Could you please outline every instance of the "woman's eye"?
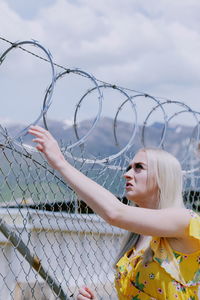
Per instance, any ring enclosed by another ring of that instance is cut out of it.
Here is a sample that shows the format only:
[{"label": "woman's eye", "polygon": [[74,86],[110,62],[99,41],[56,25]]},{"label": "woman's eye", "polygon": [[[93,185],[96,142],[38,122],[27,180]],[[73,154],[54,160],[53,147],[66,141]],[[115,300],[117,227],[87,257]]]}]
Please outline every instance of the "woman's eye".
[{"label": "woman's eye", "polygon": [[143,169],[143,166],[140,164],[135,164],[135,168],[136,170]]},{"label": "woman's eye", "polygon": [[143,169],[143,168],[142,164],[138,163],[134,164],[133,166],[129,165],[126,169],[126,173],[127,172],[131,169],[134,168],[134,170],[138,172],[139,171],[142,169]]},{"label": "woman's eye", "polygon": [[126,172],[128,172],[131,168],[130,164],[126,169]]}]

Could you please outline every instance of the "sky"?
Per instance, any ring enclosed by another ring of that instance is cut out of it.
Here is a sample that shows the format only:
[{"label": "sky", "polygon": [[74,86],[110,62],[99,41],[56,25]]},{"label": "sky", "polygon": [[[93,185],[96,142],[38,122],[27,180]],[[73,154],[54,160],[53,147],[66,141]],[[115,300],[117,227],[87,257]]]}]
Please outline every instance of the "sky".
[{"label": "sky", "polygon": [[[36,40],[51,52],[54,62],[71,69],[78,68],[105,82],[139,91],[155,96],[183,102],[194,110],[200,111],[200,21],[199,15],[200,7],[200,0],[137,0],[45,0],[41,1],[29,0],[0,0],[0,36],[13,42],[18,41]],[[17,121],[23,124],[28,124],[36,120],[41,111],[45,92],[51,82],[52,76],[50,65],[18,49],[9,52],[0,67],[0,84],[2,109],[0,115],[0,123]],[[47,115],[48,119],[58,119],[70,124],[73,120],[74,111],[79,100],[87,90],[94,87],[92,80],[72,73],[57,82],[55,87],[51,106]],[[102,89],[104,98],[102,115],[114,118],[119,106],[127,98],[121,92],[111,89]],[[78,112],[78,120],[90,118],[94,119],[99,110],[98,94],[96,90],[85,97]],[[195,126],[197,119],[193,114],[186,112],[187,108],[177,104],[163,106],[169,117],[177,112],[182,111],[176,118],[176,122]],[[136,107],[138,120],[142,123],[156,104],[154,100],[141,97],[136,98]],[[123,108],[119,119],[136,122],[135,112],[129,101]],[[151,114],[148,120],[162,122],[165,118],[160,107]],[[0,55],[10,46],[4,41],[0,40]],[[45,57],[44,53],[36,47],[26,46],[27,49]],[[61,68],[56,68],[56,73],[61,72]],[[136,95],[130,91],[129,95]]]}]

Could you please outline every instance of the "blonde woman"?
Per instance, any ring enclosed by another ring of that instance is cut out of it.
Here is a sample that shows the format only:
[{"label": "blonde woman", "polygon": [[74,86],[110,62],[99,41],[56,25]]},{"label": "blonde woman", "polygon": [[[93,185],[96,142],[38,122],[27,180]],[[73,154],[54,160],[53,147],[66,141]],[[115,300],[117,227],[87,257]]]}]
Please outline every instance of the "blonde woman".
[{"label": "blonde woman", "polygon": [[[37,143],[36,148],[43,153],[51,166],[58,171],[79,196],[98,214],[107,222],[112,225],[125,229],[130,232],[117,261],[115,285],[120,300],[128,300],[173,299],[198,300],[198,287],[200,283],[200,217],[184,207],[182,196],[182,173],[180,165],[176,158],[163,150],[153,149],[141,149],[135,156],[128,167],[124,176],[126,180],[126,197],[136,206],[128,206],[122,203],[111,193],[93,181],[77,170],[65,160],[56,141],[49,132],[38,126],[33,126],[29,129],[29,133],[35,136],[34,142]],[[97,299],[94,293],[87,287],[82,287],[79,292],[76,300]]]}]

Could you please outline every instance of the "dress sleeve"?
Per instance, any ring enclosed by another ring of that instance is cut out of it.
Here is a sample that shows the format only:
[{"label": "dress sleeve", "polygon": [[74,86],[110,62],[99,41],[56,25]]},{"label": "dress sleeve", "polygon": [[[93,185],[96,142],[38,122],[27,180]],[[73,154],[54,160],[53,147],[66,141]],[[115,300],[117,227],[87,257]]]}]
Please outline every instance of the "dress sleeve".
[{"label": "dress sleeve", "polygon": [[[151,247],[154,253],[153,260],[163,268],[171,277],[173,279],[185,286],[188,287],[200,284],[200,270],[199,266],[200,260],[200,249],[194,253],[188,254],[182,253],[172,249],[167,239],[163,237],[153,237],[151,243]],[[193,237],[198,240],[200,245],[200,217],[195,211],[189,210],[191,217],[187,228],[189,236]]]},{"label": "dress sleeve", "polygon": [[189,211],[191,216],[191,217],[189,225],[189,236],[193,237],[200,240],[200,215],[191,210]]}]

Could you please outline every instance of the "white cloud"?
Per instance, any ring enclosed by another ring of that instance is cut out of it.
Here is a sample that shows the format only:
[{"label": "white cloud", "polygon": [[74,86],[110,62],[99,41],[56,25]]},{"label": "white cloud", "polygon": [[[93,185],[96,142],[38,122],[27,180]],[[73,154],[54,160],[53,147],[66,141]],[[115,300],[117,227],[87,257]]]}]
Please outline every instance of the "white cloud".
[{"label": "white cloud", "polygon": [[[187,98],[196,99],[195,94],[199,92],[200,64],[200,20],[199,16],[200,2],[196,0],[177,0],[173,1],[163,0],[159,1],[153,0],[146,1],[142,0],[90,0],[68,1],[60,0],[49,2],[47,6],[38,6],[37,13],[29,19],[23,17],[25,12],[23,6],[23,14],[8,5],[6,1],[0,0],[0,20],[1,34],[12,41],[19,40],[24,40],[32,38],[39,40],[43,45],[51,50],[54,60],[69,67],[79,67],[94,74],[97,78],[133,88],[164,96],[178,97],[186,102]],[[27,60],[27,68],[33,69],[33,63]],[[1,42],[2,47],[5,47],[5,43]]]}]

